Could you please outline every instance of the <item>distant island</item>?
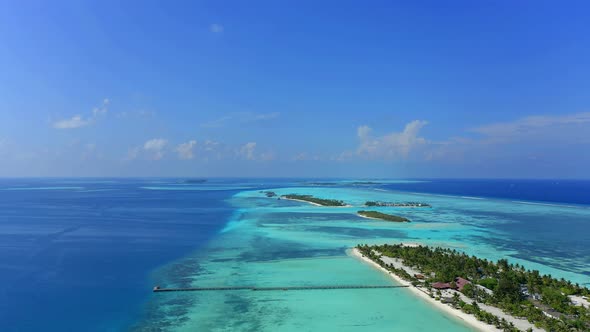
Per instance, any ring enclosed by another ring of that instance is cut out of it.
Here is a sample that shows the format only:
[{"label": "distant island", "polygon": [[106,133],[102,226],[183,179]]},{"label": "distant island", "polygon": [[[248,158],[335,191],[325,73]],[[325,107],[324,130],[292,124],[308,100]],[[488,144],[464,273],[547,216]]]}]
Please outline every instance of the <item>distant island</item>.
[{"label": "distant island", "polygon": [[362,210],[357,212],[358,215],[364,217],[368,218],[377,219],[394,222],[410,222],[410,220],[406,218],[394,215],[388,214],[383,213],[375,211],[366,211]]},{"label": "distant island", "polygon": [[496,262],[486,260],[450,249],[401,244],[387,245],[358,245],[353,251],[353,255],[377,265],[386,272],[403,284],[412,285],[411,289],[417,295],[432,301],[446,311],[469,320],[475,318],[482,323],[472,320],[473,324],[491,325],[504,331],[531,331],[535,328],[541,328],[547,331],[590,331],[590,289],[566,280],[554,278],[550,275],[542,275],[536,270],[527,270],[518,264],[511,264],[505,259],[501,259]]},{"label": "distant island", "polygon": [[271,191],[260,191],[260,193],[262,193],[266,195],[266,197],[272,198],[270,197],[275,197],[278,195],[275,192]]},{"label": "distant island", "polygon": [[207,179],[183,179],[185,180],[180,180],[179,183],[196,184],[203,183],[207,182]]},{"label": "distant island", "polygon": [[287,194],[280,197],[291,200],[307,202],[315,205],[322,206],[334,206],[341,207],[348,206],[344,202],[340,200],[328,199],[316,198],[311,195],[291,194]]},{"label": "distant island", "polygon": [[355,181],[353,182],[303,182],[304,185],[313,186],[345,186],[349,185],[358,186],[379,185],[383,183],[369,181]]},{"label": "distant island", "polygon": [[420,202],[391,202],[371,201],[367,201],[364,206],[373,207],[432,207],[429,204]]}]

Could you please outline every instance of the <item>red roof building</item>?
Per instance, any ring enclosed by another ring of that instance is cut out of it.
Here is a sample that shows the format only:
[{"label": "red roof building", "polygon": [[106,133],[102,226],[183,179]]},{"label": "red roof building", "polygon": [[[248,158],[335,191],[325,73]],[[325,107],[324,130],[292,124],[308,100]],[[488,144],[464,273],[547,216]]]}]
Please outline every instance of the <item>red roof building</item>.
[{"label": "red roof building", "polygon": [[464,288],[464,286],[470,283],[470,281],[460,277],[456,278],[455,279],[455,287],[453,287],[452,283],[435,282],[432,285],[433,288],[441,290],[446,289],[456,289],[460,291]]},{"label": "red roof building", "polygon": [[459,277],[455,279],[455,282],[459,291],[462,291],[463,287],[471,282],[463,278]]},{"label": "red roof building", "polygon": [[436,282],[432,284],[432,287],[436,289],[447,289],[451,288],[451,287],[450,283],[448,283]]}]

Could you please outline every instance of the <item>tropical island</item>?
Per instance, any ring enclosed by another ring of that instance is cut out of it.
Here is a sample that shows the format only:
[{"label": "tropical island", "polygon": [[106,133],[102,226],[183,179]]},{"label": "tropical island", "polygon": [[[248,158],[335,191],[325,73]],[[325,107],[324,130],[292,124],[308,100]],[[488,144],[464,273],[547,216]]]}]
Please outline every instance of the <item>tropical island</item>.
[{"label": "tropical island", "polygon": [[340,200],[328,199],[316,198],[311,195],[291,194],[287,194],[287,195],[280,196],[285,199],[298,201],[307,202],[319,206],[330,206],[343,207],[348,205]]},{"label": "tropical island", "polygon": [[590,308],[587,304],[590,293],[589,289],[562,279],[557,279],[549,275],[540,275],[539,271],[526,269],[518,264],[510,264],[505,258],[494,262],[468,255],[454,250],[416,245],[412,246],[397,244],[395,245],[359,245],[353,250],[353,254],[378,266],[402,283],[411,284],[415,293],[422,296],[426,295],[440,304],[445,311],[452,311],[458,316],[467,314],[486,324],[504,331],[530,331],[542,329],[549,331],[590,331]]},{"label": "tropical island", "polygon": [[334,182],[303,182],[304,185],[313,186],[335,186],[340,185],[340,183]]},{"label": "tropical island", "polygon": [[372,207],[432,207],[429,204],[420,202],[391,202],[371,201],[367,201],[366,203],[365,201],[365,206]]},{"label": "tropical island", "polygon": [[357,181],[350,183],[353,185],[363,186],[368,185],[366,186],[375,185],[379,185],[383,184],[379,182],[367,181]]},{"label": "tropical island", "polygon": [[199,184],[207,182],[207,179],[183,179],[185,180],[181,180],[177,181],[180,183],[189,184]]},{"label": "tropical island", "polygon": [[271,197],[275,197],[278,195],[275,192],[271,191],[261,191],[259,192],[265,194],[265,196],[271,198]]},{"label": "tropical island", "polygon": [[367,181],[354,181],[352,182],[303,182],[304,185],[313,186],[347,186],[345,185],[362,186],[380,185],[383,184],[379,182]]},{"label": "tropical island", "polygon": [[358,215],[362,217],[374,219],[378,219],[387,221],[396,222],[410,222],[410,220],[404,217],[399,216],[395,215],[387,214],[375,211],[366,211],[362,210],[357,212]]}]

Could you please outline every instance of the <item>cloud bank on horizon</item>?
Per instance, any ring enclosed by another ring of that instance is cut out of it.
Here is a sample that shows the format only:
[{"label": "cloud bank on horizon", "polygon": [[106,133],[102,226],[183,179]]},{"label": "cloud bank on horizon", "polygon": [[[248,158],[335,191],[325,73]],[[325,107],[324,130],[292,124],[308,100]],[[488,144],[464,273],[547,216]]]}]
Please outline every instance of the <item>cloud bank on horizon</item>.
[{"label": "cloud bank on horizon", "polygon": [[[518,4],[476,5],[465,0],[460,7],[438,6],[436,2],[401,6],[388,3],[340,4],[336,14],[332,6],[299,4],[287,11],[277,5],[213,4],[205,10],[202,4],[188,4],[184,7],[147,5],[140,10],[128,4],[121,5],[122,17],[98,15],[109,3],[81,5],[74,16],[68,4],[19,6],[6,3],[0,5],[0,33],[7,51],[0,55],[0,96],[4,100],[0,112],[0,176],[233,176],[494,177],[589,178],[590,161],[590,69],[590,28],[583,14],[590,4],[539,4],[535,13]],[[521,20],[509,19],[516,14]]]}]

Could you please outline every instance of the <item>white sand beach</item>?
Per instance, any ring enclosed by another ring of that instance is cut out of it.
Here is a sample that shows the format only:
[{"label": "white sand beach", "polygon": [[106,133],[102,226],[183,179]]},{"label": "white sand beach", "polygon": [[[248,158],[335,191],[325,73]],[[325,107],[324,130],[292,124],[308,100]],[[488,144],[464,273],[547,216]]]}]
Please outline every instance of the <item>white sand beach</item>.
[{"label": "white sand beach", "polygon": [[483,322],[479,321],[473,316],[465,313],[448,305],[435,300],[418,288],[413,286],[408,282],[395,275],[363,255],[355,248],[347,251],[348,254],[363,261],[387,274],[397,282],[403,285],[409,285],[408,290],[417,296],[423,299],[442,311],[459,319],[479,331],[489,331],[499,332],[503,331]]},{"label": "white sand beach", "polygon": [[322,205],[315,203],[303,200],[289,198],[283,197],[279,197],[283,200],[288,200],[300,202],[307,203],[312,205],[321,207]]},{"label": "white sand beach", "polygon": [[322,207],[339,208],[343,208],[352,207],[352,205],[349,205],[347,204],[343,206],[329,206],[323,205],[308,201],[304,200],[289,198],[283,197],[279,197],[283,200],[288,200],[301,202],[310,204],[316,206]]},{"label": "white sand beach", "polygon": [[365,216],[358,213],[356,215],[359,217],[367,219],[382,221],[383,221],[391,223],[406,223],[408,222],[404,222],[392,221],[386,220],[379,218]]},{"label": "white sand beach", "polygon": [[[352,256],[358,258],[387,274],[399,283],[403,285],[409,285],[408,290],[427,301],[439,309],[464,321],[471,326],[481,331],[503,331],[485,323],[478,320],[473,316],[465,313],[448,305],[431,298],[426,292],[426,290],[420,287],[415,287],[408,282],[382,267],[368,258],[363,256],[356,247],[346,252]],[[481,309],[513,323],[515,327],[524,331],[530,328],[536,332],[542,332],[546,330],[536,327],[525,319],[517,318],[507,314],[498,308],[481,303],[477,303]],[[392,264],[396,268],[403,269],[408,273],[412,275],[419,273],[410,267],[406,266],[398,259],[387,257],[382,257],[383,261],[388,264]],[[458,293],[463,301],[470,303],[472,300],[456,290],[444,290],[443,293],[444,296],[452,297],[454,293]],[[418,243],[403,243],[404,246],[411,246],[413,247],[421,245]]]}]

